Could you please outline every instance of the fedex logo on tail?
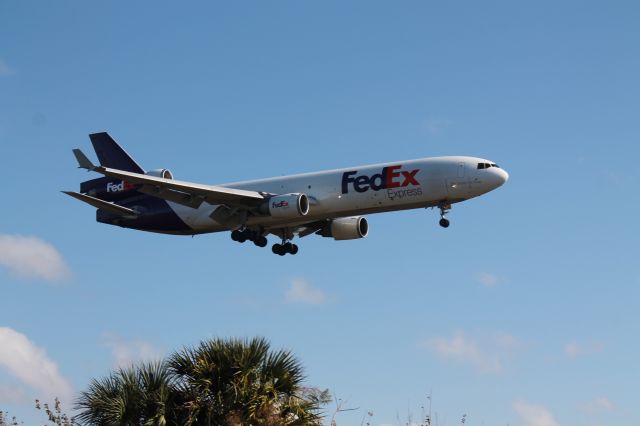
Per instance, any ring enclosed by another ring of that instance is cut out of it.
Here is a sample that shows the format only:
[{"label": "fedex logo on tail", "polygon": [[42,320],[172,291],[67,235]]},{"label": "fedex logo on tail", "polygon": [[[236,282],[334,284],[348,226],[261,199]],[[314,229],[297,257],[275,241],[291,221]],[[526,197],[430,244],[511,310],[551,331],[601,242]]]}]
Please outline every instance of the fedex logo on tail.
[{"label": "fedex logo on tail", "polygon": [[126,191],[136,188],[134,187],[136,186],[128,182],[122,181],[119,182],[121,183],[109,182],[107,183],[106,188],[107,193],[110,193]]},{"label": "fedex logo on tail", "polygon": [[395,166],[384,167],[380,173],[371,176],[363,175],[357,175],[357,171],[344,172],[342,179],[342,193],[347,194],[351,185],[355,191],[361,193],[371,190],[378,191],[382,189],[389,189],[407,187],[410,185],[415,186],[421,186],[415,177],[420,169],[416,169],[409,171],[401,170],[402,165],[393,165]]}]

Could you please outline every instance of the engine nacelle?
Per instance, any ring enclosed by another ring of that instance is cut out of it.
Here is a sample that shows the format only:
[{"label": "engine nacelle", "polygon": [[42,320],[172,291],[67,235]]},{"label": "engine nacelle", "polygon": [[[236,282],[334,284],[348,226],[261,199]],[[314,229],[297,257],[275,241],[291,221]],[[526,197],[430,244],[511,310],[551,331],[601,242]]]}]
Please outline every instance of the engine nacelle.
[{"label": "engine nacelle", "polygon": [[267,202],[261,206],[261,211],[275,218],[295,218],[307,215],[309,211],[309,200],[306,194],[300,193],[290,193],[271,197]]},{"label": "engine nacelle", "polygon": [[171,171],[168,169],[154,169],[156,170],[147,171],[146,174],[147,175],[155,177],[158,177],[171,180],[173,179],[173,175]]},{"label": "engine nacelle", "polygon": [[357,216],[352,217],[338,218],[331,221],[322,229],[318,233],[324,237],[331,237],[337,240],[347,240],[363,238],[367,236],[369,227],[367,219],[365,217]]}]

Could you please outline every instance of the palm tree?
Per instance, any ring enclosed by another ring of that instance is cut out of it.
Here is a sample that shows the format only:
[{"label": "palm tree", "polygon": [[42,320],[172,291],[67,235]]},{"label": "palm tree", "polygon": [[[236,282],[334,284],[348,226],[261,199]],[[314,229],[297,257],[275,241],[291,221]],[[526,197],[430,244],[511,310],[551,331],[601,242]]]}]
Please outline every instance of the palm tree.
[{"label": "palm tree", "polygon": [[176,395],[173,388],[168,368],[164,362],[148,363],[119,370],[100,380],[93,380],[87,391],[82,392],[76,407],[82,411],[76,418],[81,423],[91,425],[150,425],[164,426],[168,424],[175,424]]},{"label": "palm tree", "polygon": [[319,425],[321,421],[321,407],[329,401],[328,392],[304,387],[302,383],[304,379],[302,366],[289,351],[271,351],[269,342],[263,338],[254,338],[250,340],[230,339],[217,339],[201,342],[196,348],[185,348],[169,356],[167,361],[119,370],[103,380],[94,380],[87,391],[82,393],[77,405],[82,411],[77,418],[80,422],[90,425],[216,425],[255,425],[278,426]]},{"label": "palm tree", "polygon": [[320,424],[320,408],[328,399],[328,393],[315,391],[301,386],[304,379],[302,366],[289,351],[270,351],[270,345],[265,338],[255,338],[250,340],[229,340],[217,339],[201,343],[197,348],[186,348],[169,357],[168,365],[182,393],[186,396],[187,424],[227,424],[308,425]]}]

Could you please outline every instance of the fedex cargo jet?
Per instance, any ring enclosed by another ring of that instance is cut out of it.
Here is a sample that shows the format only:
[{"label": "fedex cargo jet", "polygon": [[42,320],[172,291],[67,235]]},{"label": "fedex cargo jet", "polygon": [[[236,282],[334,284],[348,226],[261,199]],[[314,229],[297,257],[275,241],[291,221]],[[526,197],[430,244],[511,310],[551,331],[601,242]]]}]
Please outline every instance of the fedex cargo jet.
[{"label": "fedex cargo jet", "polygon": [[191,235],[215,232],[230,231],[232,240],[239,242],[252,241],[256,246],[266,247],[268,234],[276,236],[279,242],[272,246],[273,253],[281,255],[298,253],[298,246],[291,240],[314,234],[339,240],[359,239],[367,236],[369,226],[364,214],[433,207],[440,209],[440,226],[447,228],[450,223],[446,216],[452,205],[484,194],[497,188],[507,181],[509,174],[492,161],[468,156],[437,157],[363,166],[217,185],[202,184],[176,180],[168,169],[146,171],[105,132],[89,135],[100,165],[94,165],[80,149],[73,150],[80,167],[105,176],[81,183],[79,192],[65,193],[97,208],[97,222],[134,229],[168,234]]}]

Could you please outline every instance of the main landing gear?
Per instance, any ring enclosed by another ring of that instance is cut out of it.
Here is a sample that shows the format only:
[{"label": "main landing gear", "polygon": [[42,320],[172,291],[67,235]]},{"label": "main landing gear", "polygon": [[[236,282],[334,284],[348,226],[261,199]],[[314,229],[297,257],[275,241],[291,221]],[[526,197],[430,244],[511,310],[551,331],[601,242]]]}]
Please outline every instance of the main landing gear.
[{"label": "main landing gear", "polygon": [[[267,237],[263,235],[265,231],[256,231],[244,228],[243,230],[235,230],[231,232],[231,240],[242,243],[248,241],[252,241],[257,247],[266,247],[268,243]],[[287,240],[291,238],[291,235],[284,235],[281,245],[277,243],[272,246],[272,252],[280,256],[287,254],[295,255],[299,249],[297,245]]]},{"label": "main landing gear", "polygon": [[450,221],[446,218],[446,214],[451,210],[451,205],[442,203],[437,207],[440,209],[440,214],[441,218],[439,222],[439,225],[444,228],[448,228],[450,224]]},{"label": "main landing gear", "polygon": [[283,256],[288,253],[289,254],[294,255],[299,252],[298,251],[298,247],[297,245],[290,242],[284,242],[284,240],[282,244],[275,243],[272,247],[272,252],[280,256]]},{"label": "main landing gear", "polygon": [[241,230],[235,230],[231,232],[231,239],[238,242],[243,243],[247,241],[252,241],[256,246],[261,247],[266,247],[268,243],[267,238],[259,232],[254,231],[247,229]]}]

